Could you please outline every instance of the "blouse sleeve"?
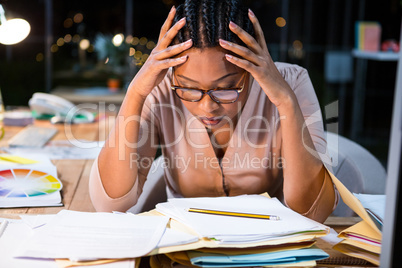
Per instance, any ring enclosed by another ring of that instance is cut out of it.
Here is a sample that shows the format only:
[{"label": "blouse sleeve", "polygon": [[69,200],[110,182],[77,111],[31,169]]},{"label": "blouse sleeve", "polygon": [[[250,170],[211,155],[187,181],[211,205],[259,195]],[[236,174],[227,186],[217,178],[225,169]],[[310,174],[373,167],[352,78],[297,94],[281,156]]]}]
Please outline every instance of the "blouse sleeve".
[{"label": "blouse sleeve", "polygon": [[111,198],[106,192],[103,186],[98,167],[98,159],[96,159],[92,167],[89,180],[89,192],[92,203],[96,210],[97,211],[111,212],[112,211],[126,211],[137,203],[138,199],[142,192],[143,187],[155,156],[159,142],[158,119],[153,113],[153,109],[156,98],[151,93],[147,98],[144,104],[141,116],[139,139],[138,143],[137,154],[130,158],[130,165],[137,165],[138,169],[138,173],[136,181],[131,190],[126,194],[118,198]]},{"label": "blouse sleeve", "polygon": [[[309,210],[302,215],[321,222],[325,221],[328,215],[323,215],[322,211],[333,211],[337,206],[339,199],[339,194],[328,173],[328,169],[332,173],[332,162],[328,153],[321,111],[315,91],[309,76],[307,70],[297,65],[283,64],[279,63],[277,66],[279,70],[283,75],[285,79],[293,90],[296,96],[304,118],[305,123],[304,127],[307,127],[315,148],[310,148],[306,146],[306,149],[317,157],[322,161],[325,168],[325,178],[321,189],[315,201]],[[333,198],[334,194],[335,192],[335,199]]]}]

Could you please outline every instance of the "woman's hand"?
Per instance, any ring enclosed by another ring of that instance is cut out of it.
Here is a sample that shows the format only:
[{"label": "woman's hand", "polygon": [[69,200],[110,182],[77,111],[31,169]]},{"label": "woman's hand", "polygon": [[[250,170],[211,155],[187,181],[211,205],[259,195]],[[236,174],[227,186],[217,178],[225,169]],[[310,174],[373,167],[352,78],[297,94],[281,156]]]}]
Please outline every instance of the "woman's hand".
[{"label": "woman's hand", "polygon": [[293,92],[276,67],[268,51],[263,32],[259,23],[253,12],[250,9],[248,14],[254,28],[256,38],[253,37],[234,23],[230,22],[229,26],[230,30],[238,36],[247,46],[246,47],[220,39],[220,46],[236,55],[226,54],[226,59],[237,66],[249,72],[257,81],[273,104],[274,104],[279,108],[280,105],[294,96]]},{"label": "woman's hand", "polygon": [[129,89],[138,93],[144,100],[152,90],[152,89],[160,83],[166,74],[168,69],[171,67],[179,65],[183,63],[187,60],[187,56],[177,57],[179,58],[172,58],[188,49],[192,46],[192,40],[189,40],[183,43],[172,46],[169,46],[181,28],[185,25],[186,21],[184,18],[179,21],[172,27],[171,26],[173,22],[176,10],[173,6],[168,16],[161,29],[158,42],[145,63],[130,84]]}]

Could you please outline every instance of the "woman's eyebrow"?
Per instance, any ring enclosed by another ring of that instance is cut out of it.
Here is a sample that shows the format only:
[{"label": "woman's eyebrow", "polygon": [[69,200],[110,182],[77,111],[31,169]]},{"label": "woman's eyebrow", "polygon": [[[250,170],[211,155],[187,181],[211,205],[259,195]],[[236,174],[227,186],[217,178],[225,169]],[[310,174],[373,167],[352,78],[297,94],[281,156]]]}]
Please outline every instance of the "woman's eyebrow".
[{"label": "woman's eyebrow", "polygon": [[[218,82],[228,77],[239,74],[237,73],[231,73],[227,74],[211,82]],[[199,82],[183,75],[179,74],[177,74],[178,77],[182,78],[191,82],[197,83]]]}]

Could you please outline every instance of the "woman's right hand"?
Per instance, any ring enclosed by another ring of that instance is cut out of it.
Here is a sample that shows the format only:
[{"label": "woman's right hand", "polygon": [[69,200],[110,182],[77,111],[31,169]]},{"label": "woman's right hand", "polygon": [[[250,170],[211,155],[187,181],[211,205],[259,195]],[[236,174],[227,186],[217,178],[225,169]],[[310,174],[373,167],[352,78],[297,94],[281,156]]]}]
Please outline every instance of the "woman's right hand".
[{"label": "woman's right hand", "polygon": [[172,27],[171,26],[173,22],[176,10],[173,6],[168,16],[161,29],[158,42],[156,46],[152,51],[145,63],[130,84],[129,89],[134,91],[145,100],[145,99],[155,86],[159,84],[165,76],[169,68],[182,64],[187,60],[187,56],[173,58],[192,46],[192,41],[191,39],[180,44],[169,46],[179,31],[186,23],[185,17],[180,20]]}]

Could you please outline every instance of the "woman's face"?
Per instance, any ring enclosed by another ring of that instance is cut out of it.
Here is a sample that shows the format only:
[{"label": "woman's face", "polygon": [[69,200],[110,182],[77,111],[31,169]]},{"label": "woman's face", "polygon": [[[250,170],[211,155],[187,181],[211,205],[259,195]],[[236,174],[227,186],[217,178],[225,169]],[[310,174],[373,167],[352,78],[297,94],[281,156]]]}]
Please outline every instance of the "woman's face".
[{"label": "woman's face", "polygon": [[237,122],[237,115],[245,103],[247,98],[249,75],[242,69],[225,60],[225,50],[215,46],[215,48],[205,48],[203,49],[193,48],[184,52],[178,56],[188,55],[187,61],[183,64],[174,68],[174,79],[173,84],[183,87],[189,87],[204,90],[219,88],[231,88],[240,87],[244,84],[244,90],[239,93],[239,97],[236,102],[228,104],[220,104],[211,99],[210,95],[204,94],[200,102],[192,102],[181,100],[187,109],[206,127],[212,130],[218,129],[224,126],[227,126]]}]

